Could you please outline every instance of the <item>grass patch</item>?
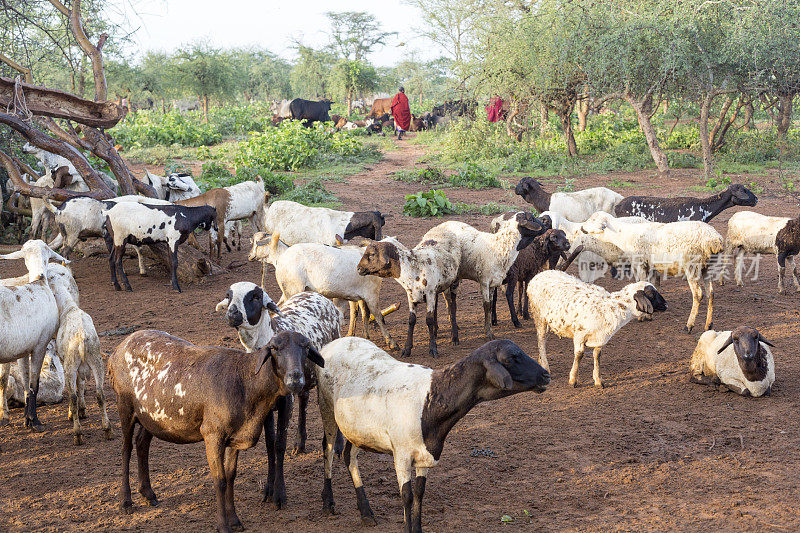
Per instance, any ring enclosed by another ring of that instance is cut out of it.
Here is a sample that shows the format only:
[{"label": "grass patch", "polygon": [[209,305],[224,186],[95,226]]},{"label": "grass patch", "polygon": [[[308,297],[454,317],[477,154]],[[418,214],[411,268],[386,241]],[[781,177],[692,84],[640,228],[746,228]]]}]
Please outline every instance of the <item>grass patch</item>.
[{"label": "grass patch", "polygon": [[609,182],[608,186],[611,188],[629,188],[637,186],[634,183],[627,181],[622,180],[618,178],[614,178]]},{"label": "grass patch", "polygon": [[454,187],[463,187],[471,189],[480,189],[500,187],[502,186],[501,182],[497,179],[496,175],[485,167],[476,163],[468,162],[463,165],[456,173],[450,176],[449,180]]},{"label": "grass patch", "polygon": [[309,206],[336,207],[340,205],[338,198],[332,193],[326,189],[322,181],[317,178],[303,185],[295,188],[279,196],[278,199],[294,201]]},{"label": "grass patch", "polygon": [[424,168],[405,169],[395,172],[392,176],[393,179],[407,183],[416,183],[439,184],[443,183],[446,179],[442,170],[437,167],[428,166]]},{"label": "grass patch", "polygon": [[492,202],[483,205],[477,204],[470,204],[462,202],[456,202],[454,206],[454,213],[459,214],[464,214],[495,215],[509,211],[511,207],[502,205]]}]

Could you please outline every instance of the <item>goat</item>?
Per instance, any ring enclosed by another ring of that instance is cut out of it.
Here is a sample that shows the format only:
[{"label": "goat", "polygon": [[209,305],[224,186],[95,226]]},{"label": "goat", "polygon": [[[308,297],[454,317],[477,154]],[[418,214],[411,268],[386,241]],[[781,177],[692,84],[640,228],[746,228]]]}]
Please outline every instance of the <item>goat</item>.
[{"label": "goat", "polygon": [[604,187],[597,187],[574,192],[563,192],[547,193],[539,182],[533,178],[527,177],[521,179],[515,188],[515,193],[531,204],[540,212],[553,211],[561,214],[569,220],[575,222],[584,222],[593,214],[598,211],[612,212],[615,206],[623,199],[622,195]]},{"label": "goat", "polygon": [[359,236],[374,240],[381,240],[385,217],[378,211],[348,212],[318,207],[310,207],[291,201],[274,201],[266,210],[264,221],[264,232],[271,234],[280,234],[283,241],[290,246],[301,243],[308,242],[330,245],[336,245],[342,238],[346,241]]},{"label": "goat", "polygon": [[707,198],[683,197],[667,198],[648,196],[630,196],[618,203],[614,209],[614,214],[618,217],[629,215],[643,217],[651,221],[664,223],[690,220],[708,222],[724,210],[737,205],[744,206],[756,206],[758,198],[746,187],[740,184],[732,184],[722,192]]}]

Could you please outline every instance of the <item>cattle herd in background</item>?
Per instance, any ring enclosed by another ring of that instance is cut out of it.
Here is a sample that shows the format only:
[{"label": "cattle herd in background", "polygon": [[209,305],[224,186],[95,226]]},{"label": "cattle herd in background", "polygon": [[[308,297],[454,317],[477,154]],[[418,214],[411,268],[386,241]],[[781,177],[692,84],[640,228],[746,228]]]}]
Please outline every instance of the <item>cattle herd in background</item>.
[{"label": "cattle herd in background", "polygon": [[[387,98],[375,98],[368,110],[364,101],[360,100],[354,103],[353,109],[365,113],[364,119],[353,121],[339,115],[329,113],[333,102],[327,99],[316,101],[301,99],[286,100],[272,103],[273,124],[277,125],[286,119],[303,120],[306,126],[310,126],[315,122],[332,122],[338,130],[348,130],[363,129],[369,134],[383,134],[385,129],[395,130],[394,120],[391,115],[391,97]],[[409,131],[414,132],[444,127],[460,117],[475,118],[477,102],[463,99],[446,101],[442,104],[434,106],[431,111],[418,116],[413,114]]]},{"label": "cattle herd in background", "polygon": [[[245,351],[199,346],[159,331],[137,331],[120,343],[107,362],[122,427],[123,466],[120,507],[132,513],[129,467],[135,426],[140,492],[150,506],[159,504],[149,478],[149,447],[153,436],[176,444],[204,441],[216,497],[218,530],[241,530],[232,495],[239,451],[252,447],[264,431],[270,466],[263,496],[280,508],[286,504],[283,459],[294,395],[298,400],[298,431],[293,450],[305,450],[307,403],[310,389],[316,386],[323,425],[323,511],[335,513],[331,477],[334,451],[341,452],[356,488],[358,508],[363,524],[375,524],[355,457],[360,449],[393,455],[407,531],[421,531],[421,506],[429,467],[437,465],[447,433],[475,404],[527,391],[543,392],[550,382],[546,343],[548,331],[574,340],[574,360],[568,384],[579,385],[579,364],[587,347],[593,350],[593,384],[602,388],[599,361],[603,347],[629,321],[649,322],[668,305],[660,284],[665,276],[686,277],[693,299],[685,330],[692,332],[703,295],[708,299],[705,329],[690,360],[691,380],[754,396],[768,395],[775,378],[771,343],[750,326],[733,324],[725,331],[712,331],[714,287],[723,257],[736,257],[736,282],[741,285],[741,259],[745,253],[776,254],[779,267],[779,293],[784,291],[785,262],[800,251],[800,219],[769,217],[743,210],[730,218],[726,240],[707,221],[731,206],[755,206],[758,198],[744,186],[735,185],[709,198],[626,197],[602,187],[567,193],[549,193],[533,178],[522,178],[514,191],[538,211],[501,214],[486,231],[452,220],[432,227],[413,248],[385,234],[383,215],[378,211],[348,212],[270,200],[260,179],[202,193],[189,176],[178,174],[162,177],[147,174],[160,199],[132,196],[103,201],[77,197],[56,206],[46,197],[37,207],[40,217],[53,217],[60,233],[49,245],[33,236],[20,250],[0,258],[25,260],[28,276],[0,280],[0,348],[1,423],[8,424],[9,375],[21,386],[25,425],[41,431],[36,409],[37,396],[60,378],[44,358],[63,360],[62,389],[66,380],[75,444],[82,442],[85,380],[94,375],[105,435],[111,434],[102,391],[104,370],[92,317],[81,310],[77,286],[66,264],[79,239],[103,236],[108,247],[110,275],[115,288],[133,290],[122,267],[126,245],[168,244],[173,288],[180,291],[176,275],[178,247],[200,230],[209,230],[210,252],[219,257],[230,233],[244,221],[256,229],[249,259],[273,265],[281,295],[276,303],[265,290],[265,279],[233,283],[216,308],[237,332]],[[437,357],[438,297],[442,292],[448,308],[452,343],[458,346],[457,293],[462,280],[476,281],[480,290],[487,343],[448,367],[436,370],[396,359],[368,340],[352,337],[359,311],[368,337],[370,314],[375,316],[388,350],[400,349],[386,329],[378,301],[383,279],[394,278],[407,294],[408,330],[399,358],[411,357],[417,314],[424,305],[430,356]],[[513,325],[520,327],[513,291],[518,289],[520,316],[533,320],[538,336],[538,363],[511,340],[494,340],[497,289],[504,285]],[[632,276],[633,281],[614,293],[565,272],[572,261],[585,255],[604,261],[616,277]],[[79,175],[47,165],[44,180],[80,186]],[[329,104],[310,106],[296,100],[290,103],[290,113],[322,112],[326,121]],[[338,338],[349,306],[349,337]],[[449,110],[466,114],[470,108],[461,102]],[[384,111],[377,100],[370,114]]]}]

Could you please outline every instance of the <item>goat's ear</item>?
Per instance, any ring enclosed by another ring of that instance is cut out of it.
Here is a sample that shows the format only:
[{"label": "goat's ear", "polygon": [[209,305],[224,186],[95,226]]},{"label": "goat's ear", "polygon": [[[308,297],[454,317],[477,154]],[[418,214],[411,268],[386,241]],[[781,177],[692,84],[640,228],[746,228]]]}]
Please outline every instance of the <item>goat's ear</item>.
[{"label": "goat's ear", "polygon": [[336,234],[335,237],[336,246],[341,246],[345,244],[343,237],[338,234]]},{"label": "goat's ear", "polygon": [[324,369],[324,360],[320,353],[316,350],[313,346],[309,345],[308,350],[307,358],[313,363],[319,367]]},{"label": "goat's ear", "polygon": [[635,293],[633,298],[635,302],[637,310],[643,313],[653,314],[654,310],[653,306],[643,290],[640,290]]},{"label": "goat's ear", "polygon": [[269,346],[267,346],[262,349],[263,351],[259,365],[255,373],[258,374],[261,370],[265,363],[269,360],[272,355],[272,348]]},{"label": "goat's ear", "polygon": [[489,382],[498,389],[505,390],[511,389],[513,386],[513,380],[510,374],[505,367],[498,362],[493,360],[484,360],[484,366],[486,370],[486,377]]},{"label": "goat's ear", "polygon": [[717,353],[719,354],[723,352],[729,346],[733,343],[733,338],[731,334],[728,339],[725,342],[720,348]]},{"label": "goat's ear", "polygon": [[25,255],[22,250],[18,251],[3,255],[0,255],[0,259],[14,260],[15,259],[21,259],[25,257]]},{"label": "goat's ear", "polygon": [[65,258],[56,252],[52,250],[48,250],[50,251],[50,258],[55,260],[59,262],[64,266],[70,264],[70,261]]},{"label": "goat's ear", "polygon": [[217,304],[215,308],[216,312],[223,312],[227,311],[227,309],[230,303],[229,298],[226,297],[226,298],[221,301]]},{"label": "goat's ear", "polygon": [[769,346],[774,347],[774,344],[773,344],[761,335],[759,332],[758,337],[759,342],[761,342],[768,345]]}]

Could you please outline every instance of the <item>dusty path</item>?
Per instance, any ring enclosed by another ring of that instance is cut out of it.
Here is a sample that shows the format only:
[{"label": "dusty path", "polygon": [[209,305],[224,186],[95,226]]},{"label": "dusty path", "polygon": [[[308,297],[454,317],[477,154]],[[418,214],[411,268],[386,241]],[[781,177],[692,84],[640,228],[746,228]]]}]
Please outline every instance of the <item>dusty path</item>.
[{"label": "dusty path", "polygon": [[[582,363],[583,386],[574,389],[566,384],[573,353],[570,340],[549,340],[553,384],[544,395],[521,395],[477,407],[451,431],[439,466],[430,472],[424,508],[424,524],[428,532],[522,530],[601,531],[684,530],[797,531],[800,527],[800,348],[799,296],[776,297],[774,257],[763,259],[759,279],[738,292],[729,284],[716,290],[715,323],[722,330],[741,324],[756,326],[775,343],[777,381],[772,396],[752,401],[687,383],[688,361],[699,333],[681,333],[691,303],[685,281],[669,279],[662,287],[671,309],[649,323],[630,323],[607,345],[601,366],[607,389],[590,387],[590,360]],[[111,442],[102,440],[97,411],[90,388],[86,445],[73,447],[64,403],[40,409],[46,432],[33,435],[21,427],[21,409],[12,410],[12,427],[0,428],[0,531],[163,531],[210,530],[214,525],[214,498],[202,444],[180,446],[154,441],[151,464],[154,488],[163,504],[149,509],[136,497],[134,515],[124,516],[117,511],[120,464],[119,429]],[[260,279],[259,265],[247,263],[245,250],[225,255],[225,262],[246,262],[228,274],[186,287],[181,295],[168,290],[166,273],[154,267],[148,279],[135,275],[135,260],[126,262],[135,293],[117,293],[110,289],[106,258],[99,257],[74,262],[83,305],[101,331],[124,326],[161,329],[198,343],[237,346],[236,334],[213,310],[231,282]],[[334,486],[339,516],[321,517],[322,472],[319,419],[313,399],[309,415],[309,455],[286,458],[288,507],[278,512],[260,503],[259,486],[266,474],[266,455],[261,444],[241,455],[237,487],[238,512],[249,531],[350,531],[361,529],[352,486],[345,468],[336,462]],[[377,208],[390,215],[385,232],[412,246],[438,220],[412,219],[401,215],[403,196],[422,187],[391,180],[386,174],[411,165],[425,154],[423,148],[402,142],[400,148],[346,183],[326,183],[350,210]],[[482,311],[474,283],[466,282],[458,294],[462,346],[452,347],[445,327],[440,336],[440,359],[426,356],[427,329],[418,323],[412,362],[435,366],[452,363],[482,344]],[[359,458],[366,489],[379,522],[374,532],[400,531],[402,510],[390,457],[364,453]],[[676,194],[699,182],[697,171],[680,171],[667,182],[647,172],[592,176],[576,180],[576,188],[609,184],[614,177],[634,183],[623,194],[659,191]],[[496,335],[513,340],[535,357],[536,333],[530,322],[515,330],[502,304]],[[406,316],[404,292],[390,279],[383,285],[382,304],[401,303],[401,310],[388,318],[394,339],[404,339]],[[448,190],[447,196],[474,204],[488,202],[524,205],[501,188],[484,191]],[[784,198],[763,196],[757,209],[767,214],[797,214],[797,205]],[[23,264],[0,262],[1,277],[22,274]],[[485,228],[491,216],[452,217]],[[104,351],[110,351],[123,337],[102,337]],[[107,385],[112,423],[119,424],[112,392]],[[732,210],[713,221],[722,232]],[[602,286],[617,288],[620,282],[603,279]],[[279,294],[272,275],[267,292]],[[471,453],[489,448],[497,457]],[[501,524],[503,514],[515,521]]]}]

